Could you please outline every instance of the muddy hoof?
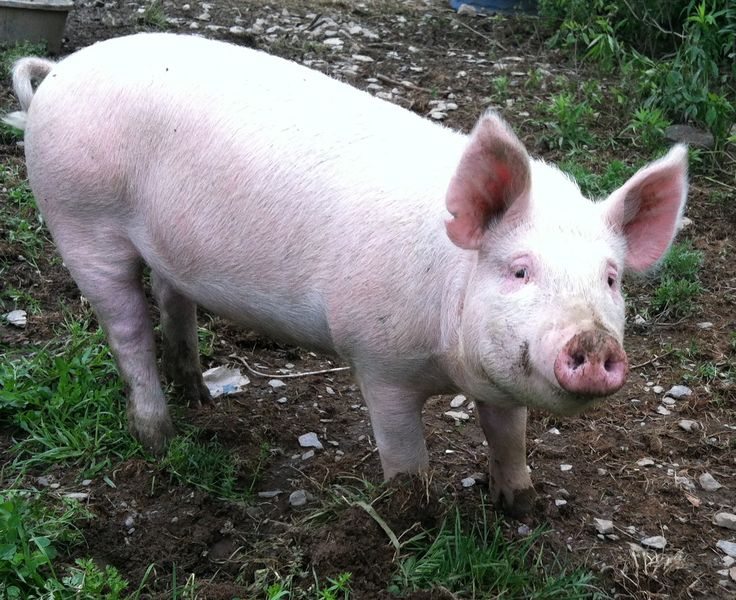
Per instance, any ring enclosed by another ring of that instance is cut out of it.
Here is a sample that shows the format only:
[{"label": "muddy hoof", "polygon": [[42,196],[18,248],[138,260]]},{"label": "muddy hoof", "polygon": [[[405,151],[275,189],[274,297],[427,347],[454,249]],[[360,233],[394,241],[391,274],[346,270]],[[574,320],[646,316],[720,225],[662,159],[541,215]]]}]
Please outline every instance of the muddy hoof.
[{"label": "muddy hoof", "polygon": [[513,499],[509,502],[507,498],[504,498],[502,509],[508,515],[513,518],[518,519],[528,516],[534,513],[536,503],[538,496],[533,487],[513,491]]},{"label": "muddy hoof", "polygon": [[146,450],[157,456],[162,456],[166,452],[169,442],[176,434],[172,421],[168,415],[161,419],[155,421],[150,419],[143,421],[129,414],[129,429],[132,435],[137,439]]}]

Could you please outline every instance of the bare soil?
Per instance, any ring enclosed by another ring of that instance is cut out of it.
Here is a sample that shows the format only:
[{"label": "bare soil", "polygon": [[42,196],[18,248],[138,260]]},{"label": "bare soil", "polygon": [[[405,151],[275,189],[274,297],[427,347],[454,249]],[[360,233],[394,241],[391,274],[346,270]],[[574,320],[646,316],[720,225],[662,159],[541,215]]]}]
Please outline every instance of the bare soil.
[{"label": "bare soil", "polygon": [[[702,278],[706,290],[694,315],[673,323],[632,324],[634,315],[645,308],[654,285],[647,278],[627,283],[630,308],[626,346],[633,372],[625,389],[581,417],[565,420],[532,411],[528,432],[529,463],[540,500],[529,525],[550,524],[545,544],[562,560],[598,571],[601,588],[625,598],[735,598],[736,586],[716,571],[724,568],[716,543],[719,539],[736,540],[736,534],[711,524],[716,511],[736,512],[736,424],[734,374],[699,379],[696,368],[707,361],[725,369],[736,360],[730,338],[736,328],[736,274],[733,257],[736,204],[732,171],[708,179],[694,172],[686,215],[694,222],[683,232],[706,255]],[[96,517],[82,528],[87,545],[78,552],[118,568],[131,582],[140,582],[149,564],[155,564],[151,597],[169,598],[173,568],[181,585],[194,572],[201,599],[262,598],[256,585],[265,569],[297,574],[295,582],[306,587],[313,581],[312,569],[321,577],[352,572],[353,599],[387,598],[396,559],[387,535],[363,508],[335,503],[336,490],[362,486],[356,477],[378,484],[382,475],[365,406],[348,372],[289,379],[285,388],[273,391],[266,378],[253,376],[245,391],[198,411],[181,408],[181,417],[200,426],[202,439],[215,438],[240,460],[243,485],[250,485],[253,468],[261,464],[254,491],[284,490],[278,497],[237,504],[169,480],[152,462],[131,459],[109,474],[115,488],[98,478],[92,483],[89,507]],[[443,120],[449,126],[468,131],[484,108],[492,104],[490,79],[505,74],[511,82],[508,102],[499,107],[533,154],[555,162],[565,155],[543,143],[540,106],[549,98],[555,77],[584,81],[601,76],[545,47],[545,25],[535,18],[459,18],[440,1],[310,2],[275,0],[268,4],[212,0],[208,10],[193,1],[188,11],[179,2],[162,4],[171,30],[201,34],[259,48],[311,65],[363,89],[376,82],[398,104],[427,116],[436,100],[451,100],[459,106]],[[408,478],[397,481],[374,507],[397,535],[408,536],[422,528],[436,526],[457,506],[467,522],[480,517],[482,486],[462,488],[461,478],[488,469],[483,436],[475,422],[458,426],[441,415],[449,408],[447,397],[430,400],[425,409],[426,434],[433,469],[430,482]],[[52,255],[40,258],[37,270],[18,258],[9,242],[0,240],[0,255],[11,264],[3,284],[29,291],[42,305],[23,330],[0,326],[0,341],[6,348],[51,339],[64,307],[74,315],[82,311],[79,294],[66,271]],[[291,373],[340,366],[333,359],[277,343],[204,314],[201,321],[217,335],[213,353],[205,365],[236,364],[233,354],[272,374],[292,362]],[[132,3],[80,1],[69,20],[62,54],[103,39],[148,29]],[[592,132],[601,140],[614,138],[621,143],[609,157],[633,161],[640,152],[620,136],[625,125],[612,110],[600,112]],[[690,397],[677,401],[669,416],[655,412],[663,396],[651,389],[683,383],[694,389]],[[676,482],[676,475],[695,481],[708,471],[724,486],[719,491],[688,490]],[[332,442],[305,461],[297,437],[309,430]],[[667,537],[665,551],[640,553],[629,545],[654,534]],[[57,468],[50,473],[67,489],[79,489],[78,472]],[[305,488],[312,498],[303,509],[288,506],[289,492]],[[614,520],[615,538],[596,535],[594,517]],[[1,147],[3,161],[22,165],[22,150],[13,144]],[[544,72],[542,86],[530,90],[522,84],[533,68]],[[510,538],[519,536],[519,523],[494,512],[489,518],[502,520]],[[322,45],[329,28],[344,41],[340,48]],[[410,598],[451,598],[445,591],[417,592]],[[677,426],[680,419],[696,420],[700,428],[688,433]],[[307,33],[325,18],[335,21],[314,38]],[[234,24],[247,29],[260,22],[256,32],[229,32]],[[376,35],[345,33],[353,24]],[[1,450],[8,461],[8,431],[4,431]],[[652,458],[652,466],[638,466],[641,458]],[[325,510],[321,518],[313,518],[317,506]],[[371,62],[353,59],[356,54],[373,58]],[[265,444],[270,451],[259,461]],[[207,11],[209,21],[196,19]]]}]

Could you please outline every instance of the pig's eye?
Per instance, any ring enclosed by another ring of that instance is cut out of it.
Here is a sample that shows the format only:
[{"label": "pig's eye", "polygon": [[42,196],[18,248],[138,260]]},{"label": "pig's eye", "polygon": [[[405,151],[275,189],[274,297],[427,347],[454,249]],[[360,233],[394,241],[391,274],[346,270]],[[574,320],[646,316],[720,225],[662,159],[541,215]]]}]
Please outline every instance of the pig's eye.
[{"label": "pig's eye", "polygon": [[616,281],[614,276],[612,275],[608,275],[607,282],[609,287],[612,288],[614,287]]},{"label": "pig's eye", "polygon": [[526,279],[527,277],[527,269],[524,267],[520,267],[522,268],[517,268],[514,272],[514,277],[518,279]]}]

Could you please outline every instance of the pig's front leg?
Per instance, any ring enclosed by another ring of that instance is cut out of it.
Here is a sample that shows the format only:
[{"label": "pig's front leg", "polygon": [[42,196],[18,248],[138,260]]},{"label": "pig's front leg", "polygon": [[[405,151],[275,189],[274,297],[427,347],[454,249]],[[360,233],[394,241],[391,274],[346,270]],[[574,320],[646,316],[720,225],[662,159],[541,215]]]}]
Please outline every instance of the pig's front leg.
[{"label": "pig's front leg", "polygon": [[379,452],[385,480],[402,473],[417,473],[428,470],[428,455],[424,437],[421,416],[422,407],[427,397],[413,390],[388,384],[373,382],[358,376],[360,387],[369,410],[374,436]]},{"label": "pig's front leg", "polygon": [[499,406],[486,402],[476,401],[480,422],[489,446],[490,462],[490,480],[492,498],[495,503],[500,500],[506,513],[516,517],[525,515],[532,512],[536,495],[527,469],[526,456],[526,432],[527,408],[523,406]]},{"label": "pig's front leg", "polygon": [[167,378],[174,386],[177,393],[187,405],[198,408],[203,404],[212,402],[211,396],[203,380],[199,352],[197,329],[196,304],[181,294],[162,277],[152,272],[152,287],[160,312],[163,341],[163,369]]}]

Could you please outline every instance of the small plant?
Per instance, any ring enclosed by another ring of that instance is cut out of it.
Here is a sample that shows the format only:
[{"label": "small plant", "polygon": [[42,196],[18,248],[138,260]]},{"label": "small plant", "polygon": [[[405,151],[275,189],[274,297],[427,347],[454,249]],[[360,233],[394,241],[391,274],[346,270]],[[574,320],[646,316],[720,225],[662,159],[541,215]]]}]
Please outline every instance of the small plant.
[{"label": "small plant", "polygon": [[161,30],[167,28],[168,24],[166,15],[162,6],[158,1],[154,0],[150,5],[145,8],[140,18],[141,22],[145,25],[152,28]]},{"label": "small plant", "polygon": [[64,586],[74,593],[74,597],[86,600],[126,600],[130,597],[123,595],[129,584],[112,565],[105,566],[104,570],[98,567],[91,558],[75,560],[76,567],[71,569],[71,574],[63,579]]},{"label": "small plant", "polygon": [[580,187],[582,192],[586,197],[595,198],[604,198],[624,183],[637,169],[618,160],[612,160],[605,168],[602,173],[598,174],[590,170],[577,162],[571,161],[564,161],[559,164],[560,169],[572,176]]},{"label": "small plant", "polygon": [[654,292],[651,305],[653,312],[661,317],[676,318],[683,318],[694,312],[696,298],[704,291],[699,279],[699,273],[703,260],[703,253],[693,249],[690,242],[681,242],[673,245],[662,263],[660,284]]},{"label": "small plant", "polygon": [[492,84],[496,94],[503,98],[507,95],[508,90],[509,86],[509,78],[506,76],[499,76],[492,79]]},{"label": "small plant", "polygon": [[553,97],[552,101],[547,110],[552,119],[548,124],[551,134],[546,137],[549,143],[554,147],[575,149],[593,142],[593,138],[586,125],[586,121],[593,117],[593,111],[586,101],[577,101],[571,93],[564,92]]},{"label": "small plant", "polygon": [[524,86],[527,89],[537,89],[541,88],[544,81],[544,73],[540,68],[536,68],[529,71]]},{"label": "small plant", "polygon": [[664,115],[663,110],[659,108],[652,108],[640,107],[635,111],[632,119],[626,129],[634,134],[634,142],[636,146],[638,140],[642,145],[651,150],[655,149],[660,146],[664,137],[665,130],[671,123]]},{"label": "small plant", "polygon": [[25,41],[7,47],[0,52],[0,78],[5,79],[9,78],[14,63],[21,58],[28,56],[42,56],[46,55],[46,46],[42,43],[33,43]]}]

